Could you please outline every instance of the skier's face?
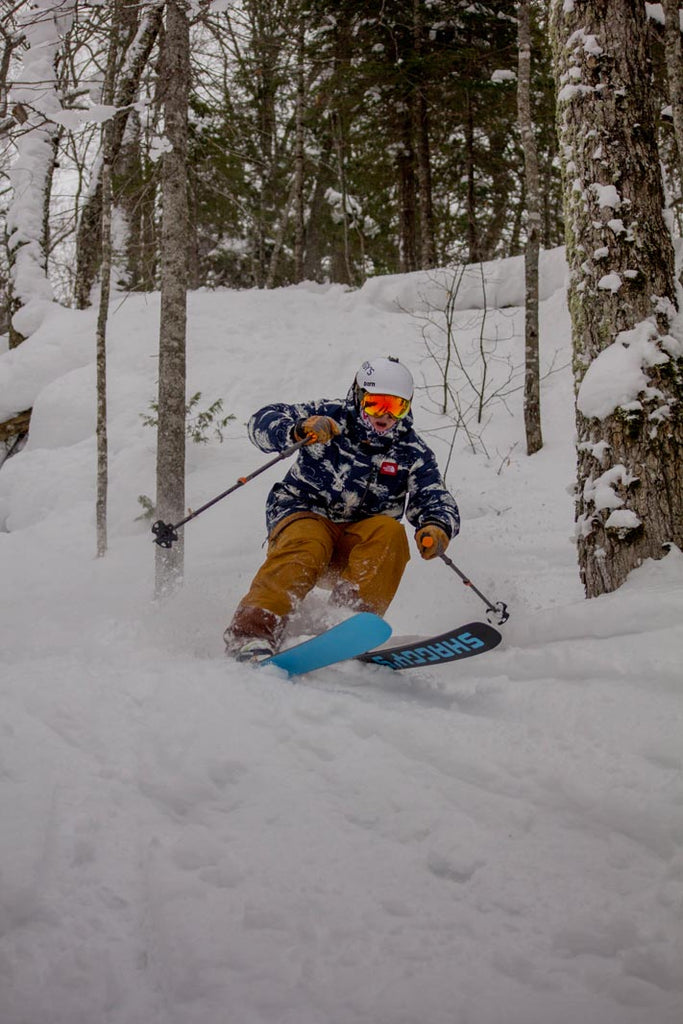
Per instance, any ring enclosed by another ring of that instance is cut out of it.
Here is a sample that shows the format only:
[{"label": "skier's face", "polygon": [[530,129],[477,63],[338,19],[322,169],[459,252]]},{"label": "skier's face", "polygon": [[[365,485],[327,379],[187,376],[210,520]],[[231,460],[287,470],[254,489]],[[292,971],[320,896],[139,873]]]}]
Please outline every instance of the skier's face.
[{"label": "skier's face", "polygon": [[388,413],[377,416],[371,416],[365,412],[364,415],[373,430],[380,434],[384,434],[393,428],[398,421],[395,417]]},{"label": "skier's face", "polygon": [[402,397],[390,394],[376,394],[366,391],[361,395],[360,404],[361,416],[368,427],[378,434],[384,434],[393,429],[398,420],[406,416],[410,409],[410,400]]}]

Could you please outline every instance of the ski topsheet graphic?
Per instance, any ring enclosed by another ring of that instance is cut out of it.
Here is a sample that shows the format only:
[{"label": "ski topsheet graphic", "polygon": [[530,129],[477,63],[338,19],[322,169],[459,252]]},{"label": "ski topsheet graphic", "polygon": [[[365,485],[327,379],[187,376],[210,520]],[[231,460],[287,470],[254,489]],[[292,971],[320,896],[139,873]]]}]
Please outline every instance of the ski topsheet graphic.
[{"label": "ski topsheet graphic", "polygon": [[492,650],[501,642],[502,636],[496,629],[486,623],[474,622],[459,626],[433,637],[397,638],[391,643],[385,643],[391,635],[391,627],[380,617],[371,613],[357,613],[338,625],[312,638],[279,653],[269,659],[259,662],[259,666],[274,665],[285,670],[291,676],[297,676],[352,658],[363,662],[380,665],[395,670],[432,666],[463,659]]},{"label": "ski topsheet graphic", "polygon": [[396,670],[440,664],[473,656],[495,648],[502,640],[501,634],[490,625],[478,621],[454,628],[437,636],[405,639],[398,638],[393,642],[379,649],[371,650],[356,655],[357,660],[376,664]]},{"label": "ski topsheet graphic", "polygon": [[318,635],[295,646],[280,652],[272,657],[259,663],[259,667],[267,665],[274,665],[285,670],[292,676],[300,675],[356,656],[377,646],[387,640],[391,634],[391,627],[379,616],[372,613],[361,612]]}]

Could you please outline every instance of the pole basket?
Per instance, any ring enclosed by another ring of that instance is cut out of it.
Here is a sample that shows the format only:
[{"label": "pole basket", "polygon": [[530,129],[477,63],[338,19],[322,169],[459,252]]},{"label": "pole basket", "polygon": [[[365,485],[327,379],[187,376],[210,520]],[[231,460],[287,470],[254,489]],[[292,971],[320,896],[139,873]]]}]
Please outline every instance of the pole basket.
[{"label": "pole basket", "polygon": [[164,548],[170,549],[174,542],[178,540],[178,533],[176,528],[171,524],[164,523],[160,520],[153,524],[152,531],[155,536],[155,543]]}]

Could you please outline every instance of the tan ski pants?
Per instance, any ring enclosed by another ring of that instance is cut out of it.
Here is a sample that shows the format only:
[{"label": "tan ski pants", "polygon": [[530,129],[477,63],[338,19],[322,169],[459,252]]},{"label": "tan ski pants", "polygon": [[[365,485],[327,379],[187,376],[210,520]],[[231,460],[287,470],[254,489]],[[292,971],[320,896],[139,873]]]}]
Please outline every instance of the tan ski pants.
[{"label": "tan ski pants", "polygon": [[[236,610],[230,629],[237,636],[261,635],[272,631],[263,627],[267,624],[280,623],[316,584],[332,586],[332,603],[384,614],[395,594],[410,556],[405,529],[397,520],[382,514],[355,523],[335,523],[316,513],[295,513],[280,522],[270,534],[266,560],[256,574],[247,593]],[[272,614],[263,617],[264,610]]]}]

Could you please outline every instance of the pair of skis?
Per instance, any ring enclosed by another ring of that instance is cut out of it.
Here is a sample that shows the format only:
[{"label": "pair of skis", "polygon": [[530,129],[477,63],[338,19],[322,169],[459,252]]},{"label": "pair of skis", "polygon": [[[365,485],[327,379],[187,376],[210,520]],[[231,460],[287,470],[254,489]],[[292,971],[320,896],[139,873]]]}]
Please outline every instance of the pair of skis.
[{"label": "pair of skis", "polygon": [[397,639],[392,643],[387,643],[392,631],[388,623],[378,615],[361,612],[318,635],[259,663],[259,667],[266,665],[274,665],[284,670],[291,676],[296,676],[349,659],[380,665],[395,670],[441,664],[473,656],[495,648],[501,641],[502,635],[490,625],[480,622],[472,622],[431,637]]}]

